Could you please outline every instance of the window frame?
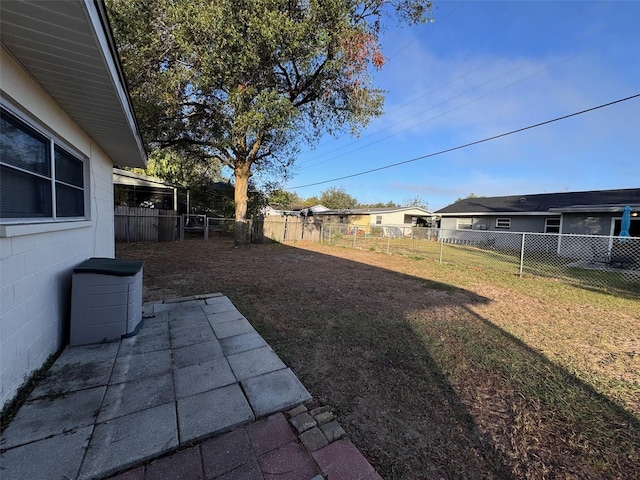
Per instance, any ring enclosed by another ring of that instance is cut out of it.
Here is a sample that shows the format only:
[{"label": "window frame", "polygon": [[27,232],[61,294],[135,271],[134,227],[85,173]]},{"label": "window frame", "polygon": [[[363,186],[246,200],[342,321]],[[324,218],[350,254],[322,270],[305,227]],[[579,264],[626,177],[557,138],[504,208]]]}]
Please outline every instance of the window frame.
[{"label": "window frame", "polygon": [[376,215],[375,223],[376,225],[380,225],[382,224],[382,220],[383,216],[381,215]]},{"label": "window frame", "polygon": [[[556,234],[560,234],[561,224],[561,218],[559,217],[548,217],[546,218],[545,219],[545,226],[544,233]],[[552,225],[553,229],[557,228],[557,231],[549,231],[549,227],[550,227],[549,223],[550,219],[552,221],[557,221],[557,227],[556,225]]]},{"label": "window frame", "polygon": [[[9,226],[18,224],[22,225],[35,224],[57,224],[85,222],[90,221],[90,171],[90,162],[89,158],[44,126],[33,116],[6,102],[4,97],[0,103],[0,111],[9,118],[12,123],[16,123],[28,133],[45,140],[48,153],[49,175],[43,175],[7,162],[0,161],[2,168],[28,175],[33,178],[43,179],[50,186],[49,191],[51,206],[51,214],[42,216],[0,217],[0,224]],[[57,150],[73,161],[79,162],[81,169],[78,176],[82,185],[74,185],[56,174],[56,158]],[[57,197],[59,190],[70,189],[79,191],[82,204],[82,213],[78,215],[65,215],[59,207]]]},{"label": "window frame", "polygon": [[[497,217],[495,221],[495,228],[498,229],[511,229],[511,218],[507,217]],[[506,225],[503,224],[506,223]]]}]

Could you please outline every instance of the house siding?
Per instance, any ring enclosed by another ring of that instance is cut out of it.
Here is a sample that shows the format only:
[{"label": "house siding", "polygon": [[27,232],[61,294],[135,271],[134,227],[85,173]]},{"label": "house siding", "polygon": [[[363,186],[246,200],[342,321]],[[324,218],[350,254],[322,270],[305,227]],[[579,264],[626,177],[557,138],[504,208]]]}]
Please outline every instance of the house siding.
[{"label": "house siding", "polygon": [[[492,216],[483,215],[475,217],[471,217],[473,222],[472,230],[493,231],[520,232],[545,233],[545,218],[558,218],[550,213],[548,216],[527,216],[509,215],[508,213]],[[441,222],[441,228],[444,230],[455,230],[457,227],[457,222],[458,218],[471,218],[468,216],[461,215],[457,217],[442,217]],[[511,219],[511,223],[510,228],[496,228],[496,218],[507,218]]]},{"label": "house siding", "polygon": [[71,275],[73,268],[91,256],[114,257],[112,161],[3,48],[0,82],[3,99],[36,124],[50,131],[58,138],[77,150],[89,159],[87,182],[89,196],[87,221],[44,224],[31,228],[7,230],[0,239],[0,401],[2,405],[13,397],[26,378],[67,342],[69,324]]}]

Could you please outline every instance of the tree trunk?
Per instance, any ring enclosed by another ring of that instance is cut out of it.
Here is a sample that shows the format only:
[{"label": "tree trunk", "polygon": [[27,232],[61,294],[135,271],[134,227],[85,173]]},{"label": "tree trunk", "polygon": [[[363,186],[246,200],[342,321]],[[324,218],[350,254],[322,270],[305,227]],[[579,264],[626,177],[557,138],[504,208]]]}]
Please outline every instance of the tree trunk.
[{"label": "tree trunk", "polygon": [[248,225],[246,217],[248,197],[248,184],[251,174],[249,162],[245,162],[237,164],[234,172],[235,180],[235,190],[234,194],[235,206],[235,220],[234,239],[235,245],[243,245],[248,243]]}]

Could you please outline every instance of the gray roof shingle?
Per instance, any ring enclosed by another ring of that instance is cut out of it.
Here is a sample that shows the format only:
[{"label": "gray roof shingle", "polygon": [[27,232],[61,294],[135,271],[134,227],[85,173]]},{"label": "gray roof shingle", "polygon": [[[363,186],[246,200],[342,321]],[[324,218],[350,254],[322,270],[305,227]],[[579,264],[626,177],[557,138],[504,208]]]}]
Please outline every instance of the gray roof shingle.
[{"label": "gray roof shingle", "polygon": [[496,213],[501,212],[523,213],[528,212],[544,212],[554,208],[563,208],[577,206],[633,205],[640,205],[640,188],[629,189],[607,190],[542,194],[503,196],[499,197],[489,197],[469,198],[461,200],[434,212],[440,214]]}]

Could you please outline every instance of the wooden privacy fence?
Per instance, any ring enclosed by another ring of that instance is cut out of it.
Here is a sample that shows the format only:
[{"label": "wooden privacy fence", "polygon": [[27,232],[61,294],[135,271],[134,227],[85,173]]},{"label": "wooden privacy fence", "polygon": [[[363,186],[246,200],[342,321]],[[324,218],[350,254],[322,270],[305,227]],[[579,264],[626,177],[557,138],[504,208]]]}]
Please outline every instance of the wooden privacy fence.
[{"label": "wooden privacy fence", "polygon": [[170,210],[116,206],[114,212],[114,219],[115,241],[120,242],[159,241],[163,242],[168,241],[173,241],[176,239],[179,216],[176,211]]},{"label": "wooden privacy fence", "polygon": [[258,242],[268,240],[279,242],[295,241],[306,240],[316,242],[321,242],[322,224],[309,221],[302,217],[281,217],[271,218],[267,217],[253,222],[253,240]]}]

